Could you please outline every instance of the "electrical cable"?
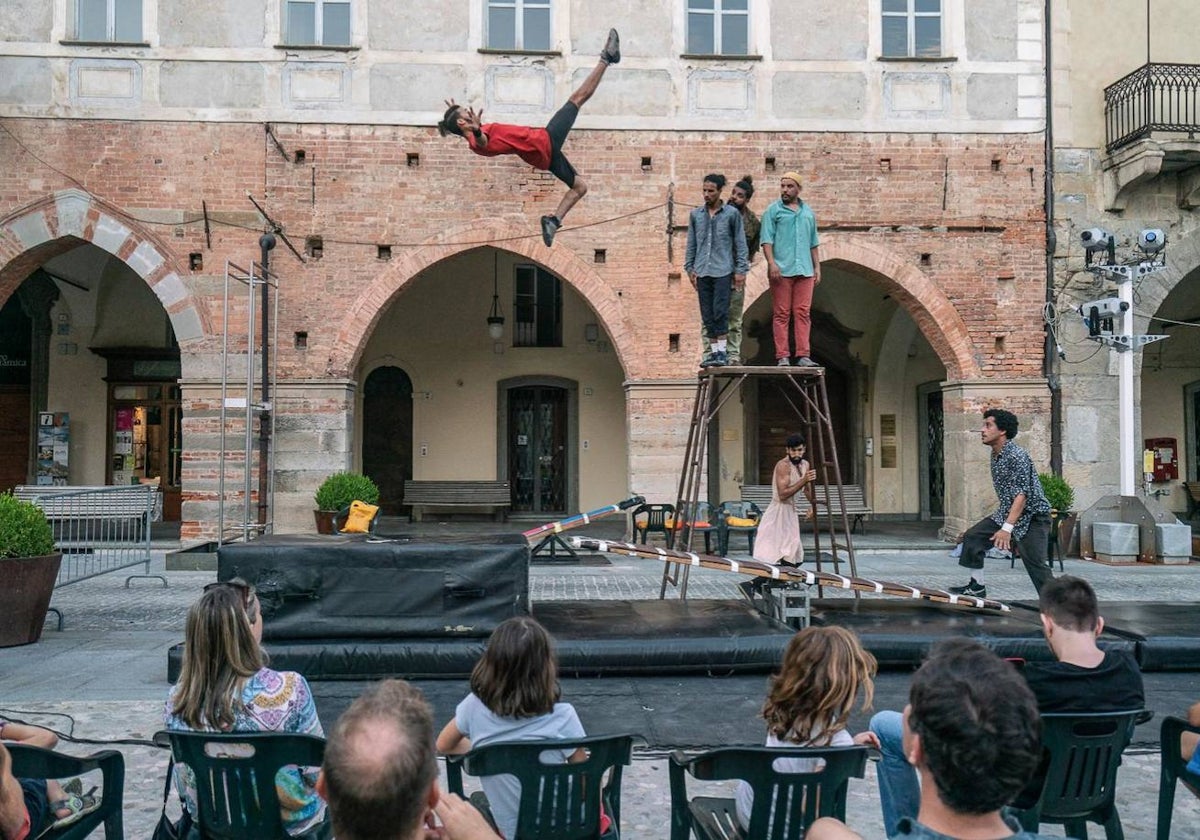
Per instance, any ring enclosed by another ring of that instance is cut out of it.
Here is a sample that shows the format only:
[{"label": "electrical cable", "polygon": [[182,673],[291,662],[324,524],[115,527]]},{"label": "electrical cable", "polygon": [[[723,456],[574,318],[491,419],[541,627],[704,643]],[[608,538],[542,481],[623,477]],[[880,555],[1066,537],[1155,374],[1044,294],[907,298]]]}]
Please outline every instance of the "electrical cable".
[{"label": "electrical cable", "polygon": [[[7,722],[37,727],[51,732],[62,741],[73,743],[102,746],[109,745],[145,746],[157,748],[163,748],[151,740],[134,738],[92,739],[75,737],[74,732],[76,722],[70,714],[56,712],[9,709],[0,708],[0,716]],[[40,724],[34,724],[20,718],[16,715],[32,715],[42,717],[57,717],[66,718],[69,723],[68,731],[64,732],[54,728]]]}]

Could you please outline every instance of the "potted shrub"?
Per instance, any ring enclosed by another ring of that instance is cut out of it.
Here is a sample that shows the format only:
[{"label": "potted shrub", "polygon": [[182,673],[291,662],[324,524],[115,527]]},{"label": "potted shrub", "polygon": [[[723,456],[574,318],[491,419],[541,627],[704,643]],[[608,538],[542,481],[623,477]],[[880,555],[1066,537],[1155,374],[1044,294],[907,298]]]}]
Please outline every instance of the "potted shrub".
[{"label": "potted shrub", "polygon": [[334,519],[339,512],[346,508],[356,499],[377,506],[379,498],[379,490],[376,484],[367,476],[354,472],[340,472],[328,476],[318,488],[315,494],[316,509],[314,513],[318,534],[335,534]]},{"label": "potted shrub", "polygon": [[1074,492],[1072,487],[1063,477],[1049,473],[1039,473],[1039,479],[1048,501],[1051,506],[1055,532],[1052,536],[1052,545],[1055,538],[1064,556],[1070,554],[1073,547],[1072,543],[1077,522],[1077,513],[1071,510],[1074,502]]},{"label": "potted shrub", "polygon": [[0,495],[0,647],[36,643],[40,638],[61,561],[61,552],[56,554],[52,530],[42,511],[35,505],[5,493]]}]

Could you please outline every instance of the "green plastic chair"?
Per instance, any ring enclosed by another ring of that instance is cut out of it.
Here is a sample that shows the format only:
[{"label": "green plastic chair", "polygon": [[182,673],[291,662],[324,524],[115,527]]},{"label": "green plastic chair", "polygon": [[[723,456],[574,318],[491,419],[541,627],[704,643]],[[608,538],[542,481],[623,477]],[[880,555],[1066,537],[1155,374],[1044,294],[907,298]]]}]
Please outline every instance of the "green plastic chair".
[{"label": "green plastic chair", "polygon": [[123,802],[125,767],[123,755],[116,750],[104,750],[86,757],[67,756],[47,749],[15,743],[5,743],[11,755],[13,776],[22,778],[45,779],[61,779],[99,770],[102,774],[101,807],[68,826],[41,834],[50,840],[80,840],[87,837],[103,823],[105,840],[123,840]]},{"label": "green plastic chair", "polygon": [[[463,775],[480,776],[512,774],[520,781],[521,790],[516,837],[509,840],[598,840],[600,836],[600,802],[612,822],[610,830],[603,835],[606,839],[619,837],[620,815],[620,787],[623,767],[630,764],[634,734],[502,743],[480,747],[465,754],[446,757],[448,790],[464,797]],[[584,761],[565,763],[543,763],[540,757],[543,752],[571,753],[583,748],[588,754]]]},{"label": "green plastic chair", "polygon": [[675,508],[673,504],[651,503],[639,505],[631,514],[634,529],[638,542],[645,544],[650,533],[662,533],[668,549],[674,546],[674,533],[667,528],[666,520],[675,516]]},{"label": "green plastic chair", "polygon": [[[721,556],[727,556],[731,534],[740,533],[747,535],[748,545],[747,553],[753,555],[758,524],[761,520],[762,512],[758,505],[753,502],[732,500],[721,502],[718,511],[718,551]],[[753,526],[731,525],[727,522],[729,517],[751,520],[755,520]]]},{"label": "green plastic chair", "polygon": [[1124,834],[1115,803],[1115,783],[1123,752],[1130,742],[1136,723],[1150,719],[1143,709],[1089,714],[1051,713],[1042,715],[1042,744],[1048,759],[1045,770],[1045,781],[1037,803],[1026,810],[1013,809],[1026,831],[1037,833],[1040,823],[1064,824],[1068,837],[1087,840],[1086,822],[1096,822],[1103,826],[1107,840],[1123,840]]},{"label": "green plastic chair", "polygon": [[[166,730],[153,736],[156,743],[169,744],[176,763],[190,767],[195,775],[198,813],[191,815],[201,836],[208,840],[289,840],[297,836],[322,840],[330,837],[331,829],[329,819],[303,835],[289,835],[283,826],[275,780],[278,770],[286,766],[321,767],[326,741],[314,736],[276,732],[230,733],[190,732]],[[233,745],[249,745],[250,749],[236,749]],[[221,745],[232,745],[226,750],[220,750]]]},{"label": "green plastic chair", "polygon": [[686,524],[691,524],[693,535],[703,535],[705,554],[711,554],[711,537],[714,532],[719,532],[718,515],[716,510],[706,500],[695,503],[695,514],[692,513],[693,507],[692,503],[686,503],[680,507],[680,514],[674,524],[675,534],[671,536],[673,546],[683,534],[683,529]]},{"label": "green plastic chair", "polygon": [[1157,824],[1157,840],[1170,840],[1176,785],[1179,779],[1190,785],[1196,790],[1200,790],[1200,775],[1187,770],[1187,763],[1181,755],[1181,735],[1185,732],[1200,734],[1200,727],[1192,726],[1185,721],[1175,717],[1168,717],[1163,720],[1161,728],[1160,747],[1160,785]]},{"label": "green plastic chair", "polygon": [[[678,751],[671,755],[669,767],[671,802],[671,840],[687,840],[692,833],[701,840],[799,840],[817,818],[830,816],[845,820],[849,778],[864,778],[868,749],[863,746],[843,747],[725,747],[691,757]],[[743,830],[737,818],[735,800],[731,798],[699,797],[688,800],[685,773],[701,781],[739,779],[747,782],[755,792],[749,827]],[[822,760],[823,766],[812,772],[785,772],[775,769],[775,761],[781,757]]]}]

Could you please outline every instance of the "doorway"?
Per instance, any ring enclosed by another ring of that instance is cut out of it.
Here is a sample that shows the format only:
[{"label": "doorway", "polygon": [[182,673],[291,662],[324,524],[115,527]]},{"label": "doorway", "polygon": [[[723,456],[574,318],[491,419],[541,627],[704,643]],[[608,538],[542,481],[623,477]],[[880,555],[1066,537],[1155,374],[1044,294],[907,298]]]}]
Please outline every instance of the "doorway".
[{"label": "doorway", "polygon": [[512,512],[545,515],[565,515],[573,505],[572,472],[573,437],[571,418],[572,388],[554,383],[530,383],[504,388],[506,409],[504,415],[504,447],[507,454],[507,477],[511,486]]},{"label": "doorway", "polygon": [[363,414],[363,447],[362,454],[363,472],[376,483],[380,492],[380,507],[383,514],[393,516],[408,512],[403,500],[404,482],[413,477],[413,389],[411,379],[403,369],[393,366],[375,368],[368,376],[364,385]]},{"label": "doorway", "polygon": [[1191,481],[1200,481],[1200,380],[1184,385],[1185,430],[1187,467],[1182,480]]},{"label": "doorway", "polygon": [[33,334],[31,320],[22,309],[17,294],[12,294],[0,311],[0,492],[29,481],[31,444],[31,361]]},{"label": "doorway", "polygon": [[110,485],[123,485],[154,482],[161,488],[163,506],[162,517],[165,522],[181,520],[182,416],[179,386],[173,382],[155,383],[109,383],[108,440],[106,483]]},{"label": "doorway", "polygon": [[942,389],[939,383],[933,382],[918,386],[918,429],[922,439],[918,440],[920,484],[920,517],[922,521],[945,518],[944,418]]}]

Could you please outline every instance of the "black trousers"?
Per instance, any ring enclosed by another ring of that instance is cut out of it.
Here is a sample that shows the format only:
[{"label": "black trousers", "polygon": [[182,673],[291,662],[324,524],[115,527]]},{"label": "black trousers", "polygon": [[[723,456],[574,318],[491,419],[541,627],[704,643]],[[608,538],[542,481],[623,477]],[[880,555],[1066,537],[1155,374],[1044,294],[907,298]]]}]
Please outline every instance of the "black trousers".
[{"label": "black trousers", "polygon": [[[1048,545],[1051,523],[1050,514],[1036,514],[1031,517],[1030,525],[1025,535],[1014,543],[1036,590],[1040,593],[1042,586],[1054,577],[1048,564]],[[985,553],[994,546],[990,539],[1000,527],[991,519],[986,517],[965,532],[959,565],[969,569],[983,569]]]}]

